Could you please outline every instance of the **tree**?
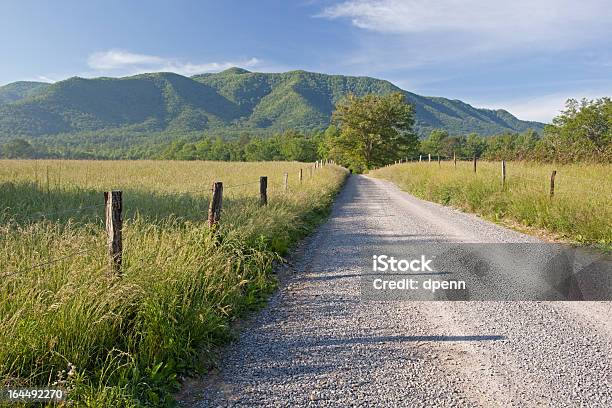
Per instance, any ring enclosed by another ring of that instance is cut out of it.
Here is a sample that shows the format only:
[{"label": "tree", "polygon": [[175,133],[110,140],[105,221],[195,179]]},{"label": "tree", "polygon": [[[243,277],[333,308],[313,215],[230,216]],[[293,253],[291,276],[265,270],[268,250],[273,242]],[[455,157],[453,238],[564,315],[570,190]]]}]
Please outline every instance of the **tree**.
[{"label": "tree", "polygon": [[416,152],[418,145],[418,139],[413,130],[414,118],[414,112],[413,107],[405,102],[405,96],[401,93],[395,93],[382,96],[371,94],[360,97],[349,95],[342,101],[337,104],[332,116],[332,122],[340,128],[340,134],[334,141],[331,151],[334,159],[348,167],[358,171],[378,167]]},{"label": "tree", "polygon": [[553,119],[552,124],[546,126],[543,138],[537,147],[537,158],[548,160],[554,160],[562,162],[595,161],[608,162],[612,160],[612,100],[607,97],[591,100],[583,99],[579,102],[570,98],[566,103],[566,109]]},{"label": "tree", "polygon": [[23,158],[34,158],[36,155],[35,149],[33,147],[27,140],[17,138],[11,140],[2,147],[2,156],[6,158],[12,159]]},{"label": "tree", "polygon": [[445,148],[445,142],[449,135],[447,131],[440,129],[435,129],[431,131],[429,136],[421,142],[421,149],[424,153],[428,154],[437,155],[441,154],[444,146]]},{"label": "tree", "polygon": [[451,157],[455,154],[459,156],[461,155],[461,153],[465,146],[466,140],[465,136],[460,135],[458,136],[450,136],[444,139],[441,148],[441,153],[446,156]]},{"label": "tree", "polygon": [[331,157],[330,153],[333,148],[336,139],[340,134],[338,128],[332,124],[333,125],[328,126],[324,132],[318,132],[311,138],[315,144],[316,148],[316,153],[318,157],[326,159]]},{"label": "tree", "polygon": [[465,143],[464,152],[466,154],[470,157],[474,156],[480,157],[485,150],[487,145],[485,139],[481,136],[475,133],[471,133],[467,138]]},{"label": "tree", "polygon": [[515,145],[516,153],[514,159],[519,160],[524,160],[528,158],[532,155],[535,148],[540,138],[539,134],[530,128],[524,132],[520,133],[517,138]]},{"label": "tree", "polygon": [[304,162],[317,160],[316,148],[312,140],[294,130],[288,130],[277,137],[281,155],[283,160],[294,161],[300,161]]},{"label": "tree", "polygon": [[486,147],[484,154],[485,158],[489,160],[513,160],[516,153],[516,142],[518,138],[518,135],[514,133],[505,133],[500,135],[491,136],[485,139]]}]

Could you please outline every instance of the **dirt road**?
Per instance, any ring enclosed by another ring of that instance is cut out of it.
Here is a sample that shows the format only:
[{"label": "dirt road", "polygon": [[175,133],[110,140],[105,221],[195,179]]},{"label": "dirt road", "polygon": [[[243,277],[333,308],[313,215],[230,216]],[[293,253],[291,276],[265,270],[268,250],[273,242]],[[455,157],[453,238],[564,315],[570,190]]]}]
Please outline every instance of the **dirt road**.
[{"label": "dirt road", "polygon": [[437,242],[538,243],[536,239],[500,227],[471,215],[416,199],[389,183],[364,176],[352,176],[337,200],[330,218],[305,244],[292,270],[266,308],[253,318],[237,340],[223,352],[219,369],[197,390],[195,406],[371,406],[394,407],[448,406],[507,407],[556,406],[612,406],[612,302],[553,302],[409,301],[365,299],[361,289],[363,275],[371,266],[372,255],[420,245],[427,247]]}]

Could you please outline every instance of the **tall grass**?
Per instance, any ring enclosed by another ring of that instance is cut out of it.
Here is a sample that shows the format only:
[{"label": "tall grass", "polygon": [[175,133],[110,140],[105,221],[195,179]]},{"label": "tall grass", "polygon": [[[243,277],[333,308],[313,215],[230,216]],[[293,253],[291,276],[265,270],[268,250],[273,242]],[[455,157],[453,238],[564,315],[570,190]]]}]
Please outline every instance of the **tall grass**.
[{"label": "tall grass", "polygon": [[[297,184],[297,172],[308,165],[297,163],[117,162],[43,161],[0,161],[0,372],[0,386],[42,386],[57,383],[70,389],[70,398],[82,406],[158,406],[172,403],[171,392],[178,386],[177,375],[188,370],[202,370],[210,361],[210,351],[228,339],[230,321],[261,304],[276,284],[271,273],[273,262],[326,215],[327,210],[346,173],[342,168],[331,166],[316,170],[312,179],[306,170],[303,184]],[[124,191],[124,277],[109,277],[104,245],[102,190],[119,189]],[[224,181],[223,213],[218,236],[211,234],[205,222],[212,180]],[[258,206],[259,175],[269,176],[269,206]],[[281,187],[283,172],[289,172],[290,189],[286,193]],[[82,211],[64,212],[79,206]]]},{"label": "tall grass", "polygon": [[[518,162],[507,162],[507,187],[502,188],[500,162],[478,162],[476,175],[471,162],[458,162],[456,169],[452,162],[432,162],[400,164],[375,170],[370,174],[393,182],[403,189],[419,197],[479,214],[495,221],[507,221],[518,226],[533,227],[551,232],[560,238],[586,244],[594,244],[609,249],[612,243],[612,165],[588,164],[559,165]],[[554,198],[549,196],[551,170],[557,170]]]}]

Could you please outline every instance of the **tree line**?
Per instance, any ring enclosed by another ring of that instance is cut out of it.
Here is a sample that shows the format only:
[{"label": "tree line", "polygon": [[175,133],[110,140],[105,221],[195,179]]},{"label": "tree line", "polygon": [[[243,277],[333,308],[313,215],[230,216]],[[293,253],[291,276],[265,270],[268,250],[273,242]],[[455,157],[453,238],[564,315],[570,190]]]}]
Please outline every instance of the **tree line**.
[{"label": "tree line", "polygon": [[[349,95],[336,105],[331,124],[325,130],[312,133],[301,133],[291,129],[269,137],[253,136],[247,133],[229,141],[220,137],[203,137],[198,140],[176,140],[160,147],[148,149],[142,158],[182,160],[245,161],[295,161],[310,162],[320,159],[331,159],[357,172],[363,172],[406,157],[417,158],[420,154],[445,157],[477,157],[489,160],[526,160],[567,163],[578,162],[612,162],[612,100],[606,97],[592,100],[568,100],[565,109],[546,126],[542,135],[532,130],[523,132],[484,136],[474,133],[467,135],[452,135],[441,129],[433,130],[424,140],[419,140],[414,130],[414,107],[406,103],[402,93],[384,95],[367,95],[360,97]],[[18,137],[0,146],[0,158],[33,158],[58,157],[57,152]],[[62,151],[61,158],[70,158],[70,152]]]}]

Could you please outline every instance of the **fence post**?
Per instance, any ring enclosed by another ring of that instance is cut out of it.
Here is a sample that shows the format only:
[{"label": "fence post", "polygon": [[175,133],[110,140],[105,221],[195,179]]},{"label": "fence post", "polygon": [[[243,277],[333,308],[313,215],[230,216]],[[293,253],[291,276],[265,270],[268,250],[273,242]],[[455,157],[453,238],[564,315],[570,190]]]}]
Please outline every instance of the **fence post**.
[{"label": "fence post", "polygon": [[303,171],[301,167],[299,170],[299,180],[300,184],[302,184],[303,178]]},{"label": "fence post", "polygon": [[287,191],[288,189],[288,173],[284,173],[283,183],[284,191]]},{"label": "fence post", "polygon": [[501,163],[502,169],[502,189],[505,189],[506,181],[506,164],[505,160],[502,160],[502,165]]},{"label": "fence post", "polygon": [[419,162],[423,161],[422,160],[422,155],[419,155]]},{"label": "fence post", "polygon": [[267,176],[261,176],[260,179],[260,205],[267,205]]},{"label": "fence post", "polygon": [[428,157],[428,161],[431,162],[431,155],[429,152]]},{"label": "fence post", "polygon": [[223,182],[214,182],[212,186],[212,197],[209,205],[208,216],[208,222],[210,227],[214,227],[219,223],[221,214],[222,204]]},{"label": "fence post", "polygon": [[553,170],[551,175],[550,182],[550,197],[551,199],[554,195],[555,186],[555,182],[556,170]]},{"label": "fence post", "polygon": [[473,161],[473,168],[475,174],[477,170],[477,158],[476,154],[474,154]]},{"label": "fence post", "polygon": [[453,151],[453,156],[454,166],[456,169],[457,162],[456,157],[456,153],[457,152]]},{"label": "fence post", "polygon": [[111,191],[104,193],[105,201],[105,222],[107,237],[107,242],[111,274],[121,276],[122,258],[122,191]]},{"label": "fence post", "polygon": [[439,153],[437,156],[437,160],[440,168],[441,165],[441,161]]}]

